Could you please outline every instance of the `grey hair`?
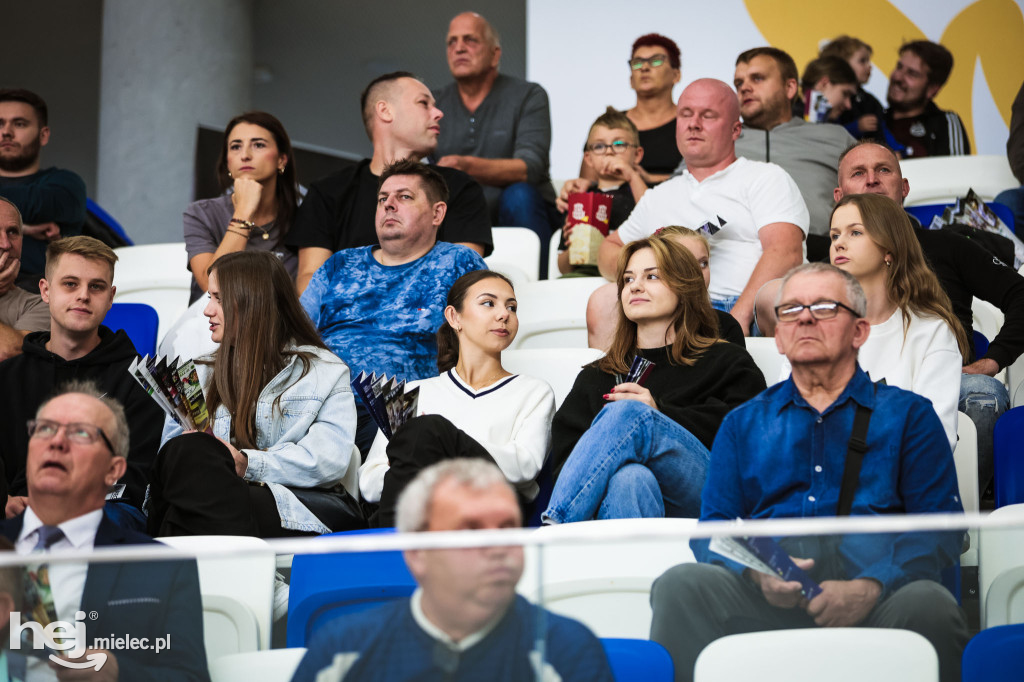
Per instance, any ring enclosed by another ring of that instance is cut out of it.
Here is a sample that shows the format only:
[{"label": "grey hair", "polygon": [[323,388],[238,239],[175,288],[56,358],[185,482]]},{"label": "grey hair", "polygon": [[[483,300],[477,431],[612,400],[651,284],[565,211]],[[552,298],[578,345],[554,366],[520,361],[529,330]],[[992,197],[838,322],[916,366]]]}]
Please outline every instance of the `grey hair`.
[{"label": "grey hair", "polygon": [[106,434],[113,447],[113,455],[127,459],[129,450],[129,429],[124,408],[118,401],[100,390],[95,382],[88,380],[72,380],[62,385],[45,401],[38,408],[35,415],[37,419],[45,407],[55,398],[68,394],[82,394],[98,400],[108,408],[114,418],[115,428],[113,433]]},{"label": "grey hair", "polygon": [[442,461],[424,469],[406,487],[399,496],[396,507],[396,526],[399,532],[417,532],[425,530],[429,525],[429,514],[435,491],[441,483],[450,480],[460,486],[476,491],[484,491],[497,485],[502,485],[515,492],[501,471],[495,464],[483,459],[473,458],[455,458]]},{"label": "grey hair", "polygon": [[786,285],[794,276],[802,274],[832,274],[841,277],[844,283],[849,304],[859,317],[865,317],[867,307],[866,298],[861,286],[854,276],[828,263],[817,262],[803,264],[790,269],[783,278],[775,297],[773,309],[778,307],[781,302],[783,291]]},{"label": "grey hair", "polygon": [[16,204],[10,200],[4,197],[0,196],[0,201],[9,205],[14,211],[17,218],[18,225],[19,231],[22,231],[24,226],[22,214]]}]

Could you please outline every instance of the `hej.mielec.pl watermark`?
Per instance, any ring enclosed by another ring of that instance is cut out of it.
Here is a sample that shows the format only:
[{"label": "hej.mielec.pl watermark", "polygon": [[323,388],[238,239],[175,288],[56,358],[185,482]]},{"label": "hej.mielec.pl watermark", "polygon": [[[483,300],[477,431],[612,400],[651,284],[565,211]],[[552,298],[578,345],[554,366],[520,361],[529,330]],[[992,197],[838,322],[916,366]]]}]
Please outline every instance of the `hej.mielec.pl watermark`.
[{"label": "hej.mielec.pl watermark", "polygon": [[[81,658],[88,648],[111,651],[128,650],[154,650],[157,654],[170,648],[170,634],[152,639],[123,636],[98,637],[93,639],[91,648],[86,635],[85,611],[76,611],[74,622],[54,621],[45,626],[33,620],[22,622],[21,612],[11,611],[9,645],[11,650],[19,650],[24,646],[30,646],[34,649],[51,651],[48,658],[56,664],[69,668],[79,669],[92,668],[99,671],[107,661],[107,654],[102,652],[92,652],[81,662],[69,660]],[[91,612],[89,618],[95,620],[98,614]]]}]

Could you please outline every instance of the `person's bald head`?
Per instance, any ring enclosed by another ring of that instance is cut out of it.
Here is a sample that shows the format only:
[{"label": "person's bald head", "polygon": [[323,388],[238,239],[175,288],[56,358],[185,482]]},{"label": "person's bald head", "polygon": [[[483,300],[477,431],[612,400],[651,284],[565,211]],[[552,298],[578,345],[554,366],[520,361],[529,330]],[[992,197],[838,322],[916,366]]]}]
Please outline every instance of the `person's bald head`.
[{"label": "person's bald head", "polygon": [[902,177],[899,161],[894,151],[886,145],[870,141],[862,141],[848,148],[839,158],[838,171],[838,185],[834,191],[834,198],[837,202],[845,196],[855,194],[880,194],[886,196],[901,205],[909,190],[909,182]]},{"label": "person's bald head", "polygon": [[720,80],[705,78],[695,80],[683,90],[678,103],[676,136],[678,148],[690,169],[711,168],[732,161],[735,157],[734,143],[741,131],[739,104],[735,93],[729,85]]},{"label": "person's bald head", "polygon": [[500,37],[492,25],[480,14],[473,12],[465,12],[456,16],[451,20],[446,40],[447,58],[450,71],[456,80],[475,80],[497,72],[501,54]]}]

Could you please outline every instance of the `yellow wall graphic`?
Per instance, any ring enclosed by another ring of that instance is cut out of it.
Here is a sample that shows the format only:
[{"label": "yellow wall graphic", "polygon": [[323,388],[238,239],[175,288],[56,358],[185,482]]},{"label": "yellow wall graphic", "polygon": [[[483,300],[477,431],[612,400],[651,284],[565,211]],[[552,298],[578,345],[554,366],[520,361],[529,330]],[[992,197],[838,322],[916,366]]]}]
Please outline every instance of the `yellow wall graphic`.
[{"label": "yellow wall graphic", "polygon": [[[951,77],[935,101],[941,108],[955,110],[961,117],[975,149],[972,98],[976,64],[979,60],[993,99],[1003,121],[1009,126],[1011,104],[1024,79],[1024,16],[1019,5],[1012,0],[978,0],[966,7],[952,19],[938,40],[954,54],[955,64]],[[792,55],[800,69],[817,56],[819,41],[845,33],[857,37],[872,45],[874,66],[888,76],[898,59],[897,49],[906,41],[928,38],[909,18],[887,0],[860,0],[854,13],[848,1],[839,0],[819,0],[812,4],[799,0],[744,0],[753,21],[769,43],[786,50]]]}]

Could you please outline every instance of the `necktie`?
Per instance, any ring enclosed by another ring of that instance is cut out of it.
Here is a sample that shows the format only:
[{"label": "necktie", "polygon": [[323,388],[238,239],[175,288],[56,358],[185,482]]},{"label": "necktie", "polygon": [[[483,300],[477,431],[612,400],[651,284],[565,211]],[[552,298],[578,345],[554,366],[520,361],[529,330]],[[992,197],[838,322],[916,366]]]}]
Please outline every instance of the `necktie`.
[{"label": "necktie", "polygon": [[[26,620],[31,620],[39,623],[45,627],[57,619],[49,576],[47,563],[26,565],[25,596]],[[57,526],[42,525],[38,530],[38,540],[32,551],[34,553],[41,553],[49,551],[50,547],[65,537],[64,532]],[[27,630],[24,636],[29,636]]]}]

